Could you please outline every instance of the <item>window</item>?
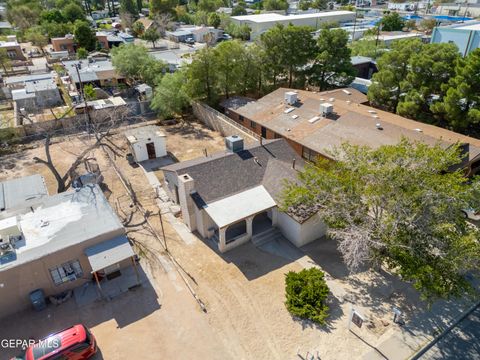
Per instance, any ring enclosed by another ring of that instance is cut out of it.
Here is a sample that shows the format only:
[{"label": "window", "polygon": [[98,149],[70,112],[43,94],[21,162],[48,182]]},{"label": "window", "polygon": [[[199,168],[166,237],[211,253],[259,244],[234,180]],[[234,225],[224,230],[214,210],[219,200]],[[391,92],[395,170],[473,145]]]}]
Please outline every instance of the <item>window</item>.
[{"label": "window", "polygon": [[303,147],[302,153],[302,157],[307,160],[313,162],[319,157],[319,154],[316,152],[305,147]]},{"label": "window", "polygon": [[244,116],[243,115],[239,115],[239,121],[242,122],[244,121]]},{"label": "window", "polygon": [[282,137],[280,134],[274,133],[274,139],[281,139]]},{"label": "window", "polygon": [[50,269],[51,276],[54,283],[57,286],[67,282],[75,280],[83,275],[83,272],[80,264],[78,260],[74,260],[63,264],[55,268]]},{"label": "window", "polygon": [[17,56],[17,52],[14,50],[7,50],[7,56],[11,59],[15,59]]},{"label": "window", "polygon": [[257,128],[256,127],[256,123],[254,121],[250,121],[250,127],[253,129]]}]

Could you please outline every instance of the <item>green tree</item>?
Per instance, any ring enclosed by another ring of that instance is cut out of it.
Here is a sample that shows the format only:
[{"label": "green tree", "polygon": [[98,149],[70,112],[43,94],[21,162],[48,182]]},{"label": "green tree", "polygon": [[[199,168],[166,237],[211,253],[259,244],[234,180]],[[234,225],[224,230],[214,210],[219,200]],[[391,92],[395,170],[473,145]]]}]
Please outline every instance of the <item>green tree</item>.
[{"label": "green tree", "polygon": [[40,16],[42,24],[44,22],[49,22],[62,23],[67,22],[67,20],[59,9],[53,9],[49,10],[43,10]]},{"label": "green tree", "polygon": [[351,63],[351,50],[347,47],[348,39],[348,33],[341,29],[323,29],[320,34],[317,40],[318,53],[310,71],[309,82],[317,86],[322,90],[325,90],[332,87],[345,86],[349,85],[354,79],[356,72]]},{"label": "green tree", "polygon": [[405,21],[398,13],[394,12],[391,13],[386,15],[382,18],[381,22],[383,31],[401,31],[405,25]]},{"label": "green tree", "polygon": [[241,25],[237,25],[233,23],[230,23],[226,29],[227,31],[233,38],[246,41],[250,40],[251,28],[246,24]]},{"label": "green tree", "polygon": [[150,0],[150,16],[153,17],[158,14],[172,13],[174,12],[174,8],[178,5],[178,0]]},{"label": "green tree", "polygon": [[268,30],[260,36],[260,45],[263,51],[262,55],[265,66],[265,74],[269,79],[274,87],[276,87],[279,77],[283,75],[285,71],[285,68],[281,56],[277,56],[281,51],[283,36],[282,32],[284,27],[282,25],[278,25]]},{"label": "green tree", "polygon": [[86,49],[82,48],[78,48],[77,51],[77,59],[86,59],[88,56],[88,51]]},{"label": "green tree", "polygon": [[45,54],[44,47],[48,44],[48,40],[47,36],[43,35],[40,31],[39,27],[36,26],[28,30],[25,36],[27,40],[28,41],[32,43],[32,45],[37,47],[41,50],[43,54]]},{"label": "green tree", "polygon": [[229,98],[233,89],[240,84],[241,78],[241,64],[245,59],[245,48],[237,39],[232,41],[222,42],[215,48],[216,66],[219,86],[225,96]]},{"label": "green tree", "polygon": [[87,51],[91,51],[95,50],[96,46],[97,39],[96,38],[95,33],[91,28],[88,22],[79,20],[76,20],[74,27],[74,31],[75,39],[79,47],[85,48]]},{"label": "green tree", "polygon": [[265,10],[269,11],[278,10],[287,10],[289,6],[288,2],[285,0],[264,0],[263,2],[263,6]]},{"label": "green tree", "polygon": [[436,25],[436,19],[423,19],[420,23],[420,28],[428,33],[431,33],[435,27]]},{"label": "green tree", "polygon": [[368,37],[357,41],[350,42],[349,46],[351,50],[351,56],[357,56],[355,55],[362,56],[370,57],[374,59],[379,57],[388,50],[386,46],[383,41],[378,41],[378,42],[374,39]]},{"label": "green tree", "polygon": [[208,13],[212,13],[216,11],[217,9],[223,5],[223,1],[219,0],[199,0],[197,4],[198,10],[204,11]]},{"label": "green tree", "polygon": [[289,312],[293,315],[304,319],[308,319],[319,324],[323,325],[328,317],[329,308],[327,304],[329,289],[326,283],[324,273],[320,270],[313,267],[309,269],[304,269],[297,273],[292,271],[288,272],[285,279],[286,286],[285,290],[286,294],[286,300],[285,304]]},{"label": "green tree", "polygon": [[133,33],[134,31],[135,36],[140,37],[144,34],[145,30],[144,24],[142,22],[138,21],[137,21],[133,24],[132,29]]},{"label": "green tree", "polygon": [[83,8],[77,4],[73,2],[65,6],[62,12],[65,19],[68,21],[73,23],[78,20],[85,20],[85,14]]},{"label": "green tree", "polygon": [[85,98],[85,100],[88,101],[96,100],[97,98],[96,92],[92,84],[87,84],[83,87],[83,91]]},{"label": "green tree", "polygon": [[200,10],[195,13],[193,18],[194,22],[195,25],[199,25],[199,26],[203,25],[208,24],[209,15],[208,12],[201,10]]},{"label": "green tree", "polygon": [[186,76],[183,71],[177,71],[172,74],[168,73],[163,77],[158,85],[155,89],[154,96],[151,103],[151,108],[157,112],[164,119],[169,118],[175,115],[179,115],[183,118],[183,114],[190,104],[190,99],[185,88]]},{"label": "green tree", "polygon": [[298,5],[300,9],[300,10],[305,11],[309,9],[312,5],[312,1],[308,0],[300,0]]},{"label": "green tree", "polygon": [[385,145],[375,149],[344,144],[330,155],[339,161],[319,160],[315,166],[309,166],[300,173],[298,182],[289,182],[283,194],[282,209],[290,213],[299,215],[317,211],[328,226],[329,236],[335,240],[346,264],[352,271],[367,264],[376,267],[385,266],[411,283],[420,293],[422,299],[432,301],[438,298],[461,297],[474,290],[468,280],[468,273],[479,271],[480,245],[479,241],[480,230],[467,222],[462,212],[465,207],[476,206],[480,203],[478,179],[470,181],[464,177],[462,170],[452,171],[452,167],[458,165],[462,158],[459,146],[453,145],[449,147],[438,145],[431,147],[423,143],[412,143],[404,139],[396,145]]},{"label": "green tree", "polygon": [[426,122],[433,122],[433,115],[431,111],[431,105],[438,101],[442,101],[444,96],[445,86],[455,74],[455,65],[459,57],[458,49],[455,44],[445,43],[427,44],[422,46],[421,50],[417,53],[413,53],[409,61],[409,71],[402,87],[406,93],[397,106],[397,110],[398,114],[414,119]]},{"label": "green tree", "polygon": [[377,67],[379,71],[373,75],[372,82],[367,95],[370,102],[375,106],[389,110],[387,111],[397,112],[397,106],[400,100],[400,95],[404,92],[405,80],[409,72],[409,64],[412,54],[419,53],[423,45],[419,39],[409,39],[395,42],[391,45],[391,50],[383,54],[377,61]]},{"label": "green tree", "polygon": [[212,26],[216,29],[220,26],[221,20],[220,16],[216,13],[214,12],[210,14],[209,13],[208,20],[208,25],[211,26]]},{"label": "green tree", "polygon": [[315,9],[322,10],[326,10],[328,7],[328,0],[313,0],[312,3],[311,7]]},{"label": "green tree", "polygon": [[0,48],[0,64],[2,67],[4,71],[4,74],[8,74],[8,70],[6,70],[11,68],[11,60],[8,55],[7,50],[4,48]]},{"label": "green tree", "polygon": [[74,25],[71,23],[62,23],[48,22],[44,22],[40,25],[41,29],[41,33],[48,34],[46,35],[50,38],[55,37],[62,37],[66,35],[66,34],[70,34],[73,33],[74,29]]},{"label": "green tree", "polygon": [[218,97],[218,83],[217,66],[216,62],[217,58],[214,49],[210,47],[206,47],[196,52],[193,57],[192,62],[188,67],[187,74],[187,92],[192,99],[206,99],[207,103],[214,104]]},{"label": "green tree", "polygon": [[247,12],[245,7],[240,5],[236,5],[232,10],[232,16],[236,16],[247,15]]},{"label": "green tree", "polygon": [[133,16],[138,18],[138,11],[136,3],[136,1],[132,0],[120,0],[120,11],[123,12],[127,13]]},{"label": "green tree", "polygon": [[443,90],[446,94],[443,100],[432,105],[432,109],[435,113],[444,117],[448,125],[457,130],[462,130],[477,127],[480,122],[480,49],[477,49],[472,52],[464,59],[458,59],[455,68],[455,75],[450,79],[449,83],[443,86]]},{"label": "green tree", "polygon": [[22,31],[24,31],[33,26],[38,24],[41,7],[34,4],[30,4],[26,5],[12,5],[7,8],[7,18],[10,22],[16,26]]},{"label": "green tree", "polygon": [[152,43],[152,44],[155,49],[156,43],[160,38],[160,36],[158,32],[154,27],[150,27],[150,28],[146,30],[143,36],[143,39]]}]

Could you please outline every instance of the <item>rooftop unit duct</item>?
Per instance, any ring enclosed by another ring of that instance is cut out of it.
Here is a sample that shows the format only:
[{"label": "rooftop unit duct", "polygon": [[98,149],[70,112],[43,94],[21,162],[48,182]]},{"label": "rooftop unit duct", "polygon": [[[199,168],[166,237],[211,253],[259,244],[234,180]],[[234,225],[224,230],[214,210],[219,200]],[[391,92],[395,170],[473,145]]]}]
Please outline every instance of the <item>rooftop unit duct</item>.
[{"label": "rooftop unit duct", "polygon": [[324,117],[332,113],[333,111],[333,105],[330,103],[322,103],[320,104],[320,108],[319,110],[321,115]]},{"label": "rooftop unit duct", "polygon": [[285,93],[285,101],[288,105],[292,105],[296,104],[296,103],[298,99],[298,95],[296,92],[290,91]]},{"label": "rooftop unit duct", "polygon": [[227,150],[228,150],[235,153],[238,152],[243,151],[244,147],[244,143],[243,138],[237,135],[233,135],[225,138],[225,143]]}]

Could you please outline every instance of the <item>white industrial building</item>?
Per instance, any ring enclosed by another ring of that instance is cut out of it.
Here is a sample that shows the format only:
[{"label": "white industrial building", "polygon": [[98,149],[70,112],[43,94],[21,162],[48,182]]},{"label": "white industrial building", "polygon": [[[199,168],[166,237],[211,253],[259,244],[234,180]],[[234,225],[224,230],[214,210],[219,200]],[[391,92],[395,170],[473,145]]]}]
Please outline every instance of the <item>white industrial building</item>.
[{"label": "white industrial building", "polygon": [[356,13],[348,11],[326,11],[324,12],[293,15],[283,15],[275,13],[270,13],[253,15],[235,16],[231,17],[233,23],[237,25],[248,25],[251,30],[251,38],[252,40],[259,36],[270,28],[274,27],[277,23],[286,26],[290,24],[298,26],[309,26],[315,29],[319,29],[324,23],[336,23],[340,24],[348,22],[354,21]]},{"label": "white industrial building", "polygon": [[134,160],[138,163],[147,160],[162,157],[167,155],[166,146],[166,136],[160,129],[158,126],[145,126],[138,128],[132,129],[125,132],[126,137]]}]

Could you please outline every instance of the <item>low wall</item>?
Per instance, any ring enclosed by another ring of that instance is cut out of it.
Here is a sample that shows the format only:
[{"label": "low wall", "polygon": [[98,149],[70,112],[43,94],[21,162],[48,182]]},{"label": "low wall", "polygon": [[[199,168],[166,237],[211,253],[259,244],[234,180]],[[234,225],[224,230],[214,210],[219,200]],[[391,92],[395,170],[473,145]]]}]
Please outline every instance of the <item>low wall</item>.
[{"label": "low wall", "polygon": [[238,135],[242,136],[246,144],[253,144],[259,141],[259,136],[250,130],[237,123],[223,114],[207,105],[199,102],[194,102],[192,105],[194,115],[203,123],[210,128],[219,132],[224,136]]}]

